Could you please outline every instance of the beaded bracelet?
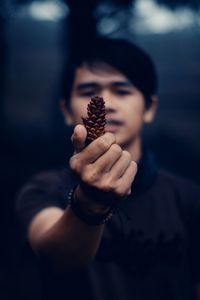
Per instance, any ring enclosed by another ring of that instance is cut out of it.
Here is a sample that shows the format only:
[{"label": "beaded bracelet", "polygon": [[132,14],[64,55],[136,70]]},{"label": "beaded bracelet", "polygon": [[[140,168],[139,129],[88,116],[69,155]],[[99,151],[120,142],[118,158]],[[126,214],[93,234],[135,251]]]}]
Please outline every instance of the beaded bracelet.
[{"label": "beaded bracelet", "polygon": [[106,223],[110,220],[114,213],[112,207],[107,213],[103,214],[98,214],[94,213],[93,215],[87,215],[82,209],[80,205],[79,201],[76,201],[74,194],[76,187],[75,187],[71,189],[68,194],[68,205],[76,216],[81,220],[90,225],[97,226],[97,225],[101,225]]}]

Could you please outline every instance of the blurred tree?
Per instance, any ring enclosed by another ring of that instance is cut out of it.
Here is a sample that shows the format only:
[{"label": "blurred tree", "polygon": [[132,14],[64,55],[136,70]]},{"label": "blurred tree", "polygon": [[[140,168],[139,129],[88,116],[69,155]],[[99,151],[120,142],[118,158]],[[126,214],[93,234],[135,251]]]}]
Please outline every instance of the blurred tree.
[{"label": "blurred tree", "polygon": [[173,9],[181,7],[189,7],[193,9],[199,9],[200,7],[200,1],[198,0],[156,0],[157,3],[163,5],[167,6],[168,7]]},{"label": "blurred tree", "polygon": [[[67,41],[67,48],[70,43],[71,51],[76,54],[76,52],[80,50],[83,45],[89,44],[97,34],[97,25],[100,18],[102,18],[116,15],[124,9],[127,13],[130,6],[134,7],[136,0],[72,0],[61,0],[67,4],[70,10],[70,14],[66,19],[66,25],[64,29],[64,45]],[[189,7],[197,11],[200,7],[200,0],[155,0],[159,5],[164,5],[172,9],[175,9],[182,6]],[[23,4],[32,2],[35,0],[1,0],[3,4],[3,2],[8,2],[14,5],[23,5]],[[101,4],[102,5],[109,7],[109,9],[103,11],[100,15],[96,14],[97,10]],[[123,28],[124,17],[119,20],[119,27]],[[44,2],[48,0],[46,0],[39,0]],[[67,36],[69,36],[69,40],[67,40]],[[128,19],[128,13],[127,16]],[[133,15],[130,16],[133,17]]]},{"label": "blurred tree", "polygon": [[82,46],[91,43],[97,34],[97,29],[96,31],[98,19],[96,12],[97,8],[101,5],[109,5],[112,7],[111,12],[116,11],[120,9],[126,9],[135,1],[129,0],[111,0],[113,1],[91,0],[84,1],[78,0],[65,0],[65,3],[69,6],[70,12],[69,18],[67,22],[67,25],[69,29],[69,42],[71,47],[71,51],[75,54],[80,50]]}]

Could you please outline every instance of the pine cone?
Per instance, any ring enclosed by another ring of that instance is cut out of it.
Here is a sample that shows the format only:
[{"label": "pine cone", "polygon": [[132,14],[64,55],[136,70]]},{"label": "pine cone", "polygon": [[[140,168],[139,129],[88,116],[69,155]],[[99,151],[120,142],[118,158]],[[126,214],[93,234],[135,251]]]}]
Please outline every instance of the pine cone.
[{"label": "pine cone", "polygon": [[82,117],[83,123],[86,128],[87,132],[87,136],[86,143],[87,145],[91,143],[92,141],[101,136],[105,133],[105,129],[104,129],[106,121],[105,115],[106,117],[105,108],[105,103],[102,97],[94,96],[93,98],[92,96],[90,103],[88,104],[87,111],[87,117],[85,118]]}]

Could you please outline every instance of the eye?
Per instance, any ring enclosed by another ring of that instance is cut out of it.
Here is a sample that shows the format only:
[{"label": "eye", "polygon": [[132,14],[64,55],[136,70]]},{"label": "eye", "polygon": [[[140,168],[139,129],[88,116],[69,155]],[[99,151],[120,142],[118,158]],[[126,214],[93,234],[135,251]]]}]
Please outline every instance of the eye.
[{"label": "eye", "polygon": [[121,90],[116,90],[115,93],[121,96],[129,95],[132,93],[128,90],[124,90],[120,89]]},{"label": "eye", "polygon": [[93,91],[85,91],[87,92],[83,92],[79,95],[82,97],[91,97],[97,94]]}]

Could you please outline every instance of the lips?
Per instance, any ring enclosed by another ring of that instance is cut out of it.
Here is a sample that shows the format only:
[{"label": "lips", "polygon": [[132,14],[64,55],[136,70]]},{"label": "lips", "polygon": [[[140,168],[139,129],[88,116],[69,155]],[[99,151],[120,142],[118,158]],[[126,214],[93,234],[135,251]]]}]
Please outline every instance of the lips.
[{"label": "lips", "polygon": [[116,126],[120,126],[124,125],[124,122],[120,120],[111,119],[107,119],[106,121],[106,125],[111,126],[112,125]]},{"label": "lips", "polygon": [[118,132],[119,127],[124,125],[124,122],[120,120],[111,119],[107,119],[106,121],[105,130],[106,132],[110,132],[115,133],[117,130]]}]

